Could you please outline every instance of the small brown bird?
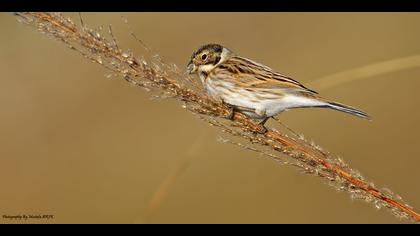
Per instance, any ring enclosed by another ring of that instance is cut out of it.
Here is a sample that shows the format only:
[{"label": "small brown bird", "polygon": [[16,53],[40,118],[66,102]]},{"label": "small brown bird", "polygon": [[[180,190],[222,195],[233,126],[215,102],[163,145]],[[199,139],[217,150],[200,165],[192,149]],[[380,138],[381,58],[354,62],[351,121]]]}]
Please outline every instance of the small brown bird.
[{"label": "small brown bird", "polygon": [[283,111],[293,108],[301,108],[314,107],[329,108],[351,114],[362,118],[371,119],[366,113],[351,107],[335,102],[329,101],[321,97],[313,90],[309,89],[299,82],[287,76],[277,72],[266,66],[237,55],[227,48],[217,44],[208,44],[201,47],[193,53],[186,70],[191,74],[197,73],[203,84],[207,93],[215,99],[225,104],[231,108],[231,112],[228,118],[232,119],[234,112],[239,112],[259,122],[262,133],[266,132],[265,123],[269,118],[275,116]]}]

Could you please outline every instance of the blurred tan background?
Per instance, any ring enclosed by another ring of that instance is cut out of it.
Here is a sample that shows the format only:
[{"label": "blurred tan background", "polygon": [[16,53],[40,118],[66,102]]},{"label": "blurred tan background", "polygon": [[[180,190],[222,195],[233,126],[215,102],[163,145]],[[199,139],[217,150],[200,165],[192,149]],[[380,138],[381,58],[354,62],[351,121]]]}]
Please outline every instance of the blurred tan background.
[{"label": "blurred tan background", "polygon": [[[83,59],[80,55],[29,27],[19,24],[11,14],[0,13],[0,64],[1,77],[0,96],[0,215],[37,214],[54,214],[54,220],[31,220],[32,223],[401,223],[391,214],[359,201],[352,201],[347,193],[340,193],[324,184],[316,177],[301,174],[295,169],[233,146],[216,142],[220,132],[197,119],[172,100],[151,101],[149,94],[120,80],[106,79],[106,69]],[[361,13],[83,13],[85,23],[91,27],[111,24],[122,47],[135,50],[141,46],[129,36],[129,28],[121,18],[126,16],[133,32],[166,60],[184,68],[193,50],[205,43],[216,42],[225,45],[240,54],[265,64],[306,84],[324,96],[361,109],[372,115],[375,121],[369,122],[333,111],[318,109],[294,110],[281,115],[282,121],[326,149],[341,156],[346,162],[380,187],[387,187],[399,194],[419,212],[420,208],[419,164],[420,102],[420,61],[414,59],[384,73],[376,73],[385,68],[369,67],[382,62],[420,55],[420,14]],[[357,68],[367,67],[359,80],[325,88],[315,80],[350,70],[348,76],[359,76]],[[21,223],[5,219],[0,217],[0,223]],[[67,14],[77,22],[77,14]]]}]

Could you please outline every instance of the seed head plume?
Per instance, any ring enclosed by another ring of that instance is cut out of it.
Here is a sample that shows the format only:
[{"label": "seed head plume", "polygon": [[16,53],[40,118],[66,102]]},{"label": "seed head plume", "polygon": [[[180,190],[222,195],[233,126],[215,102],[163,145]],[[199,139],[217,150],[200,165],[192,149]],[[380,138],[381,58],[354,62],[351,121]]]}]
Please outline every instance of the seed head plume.
[{"label": "seed head plume", "polygon": [[[378,188],[368,181],[357,171],[349,167],[344,161],[295,133],[270,129],[265,134],[257,134],[259,127],[254,121],[239,113],[235,113],[232,121],[224,119],[230,112],[230,108],[214,101],[205,95],[194,81],[176,66],[168,63],[164,63],[158,55],[153,55],[149,49],[145,50],[151,58],[139,57],[135,56],[130,50],[123,50],[114,36],[111,27],[96,30],[88,28],[82,19],[79,24],[74,23],[72,19],[65,17],[59,13],[39,13],[15,13],[19,21],[36,29],[40,32],[61,41],[71,49],[78,52],[85,58],[109,69],[113,75],[117,76],[134,85],[150,91],[154,91],[154,95],[160,98],[170,98],[178,100],[184,108],[211,125],[218,128],[226,134],[228,138],[220,139],[225,143],[229,143],[257,153],[285,164],[296,166],[301,171],[315,176],[340,191],[346,192],[354,199],[360,199],[370,203],[377,208],[388,208],[396,217],[420,221],[420,216],[410,206],[402,201],[399,197],[388,190]],[[144,45],[136,36],[134,39]]]}]

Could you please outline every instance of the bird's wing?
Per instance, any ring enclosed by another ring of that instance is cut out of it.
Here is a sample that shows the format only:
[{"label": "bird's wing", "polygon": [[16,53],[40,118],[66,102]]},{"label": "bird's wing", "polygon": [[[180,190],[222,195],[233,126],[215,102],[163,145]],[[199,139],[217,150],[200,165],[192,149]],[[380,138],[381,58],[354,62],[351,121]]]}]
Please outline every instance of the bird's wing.
[{"label": "bird's wing", "polygon": [[248,59],[237,56],[234,56],[225,61],[217,66],[212,72],[213,73],[224,78],[233,82],[238,83],[245,87],[259,88],[276,89],[289,89],[303,92],[307,92],[317,94],[317,92],[313,90],[309,89],[299,82],[287,76],[280,73],[274,71],[268,67]]}]

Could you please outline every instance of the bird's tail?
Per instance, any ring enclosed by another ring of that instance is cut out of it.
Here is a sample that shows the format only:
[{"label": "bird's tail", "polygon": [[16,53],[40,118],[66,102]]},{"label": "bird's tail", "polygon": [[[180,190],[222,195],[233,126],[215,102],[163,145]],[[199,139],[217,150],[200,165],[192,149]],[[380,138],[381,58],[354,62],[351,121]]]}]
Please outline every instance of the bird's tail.
[{"label": "bird's tail", "polygon": [[311,107],[328,108],[347,113],[356,116],[370,120],[372,120],[370,116],[366,113],[357,109],[347,106],[343,104],[327,100],[312,93],[302,93],[298,95],[290,95],[283,99],[283,103],[287,98],[286,102],[290,104],[288,108]]},{"label": "bird's tail", "polygon": [[362,111],[356,109],[345,105],[340,103],[327,101],[327,105],[324,105],[327,107],[332,109],[350,114],[356,116],[370,120],[372,120],[370,116],[366,113]]}]

